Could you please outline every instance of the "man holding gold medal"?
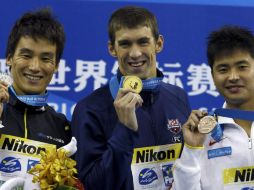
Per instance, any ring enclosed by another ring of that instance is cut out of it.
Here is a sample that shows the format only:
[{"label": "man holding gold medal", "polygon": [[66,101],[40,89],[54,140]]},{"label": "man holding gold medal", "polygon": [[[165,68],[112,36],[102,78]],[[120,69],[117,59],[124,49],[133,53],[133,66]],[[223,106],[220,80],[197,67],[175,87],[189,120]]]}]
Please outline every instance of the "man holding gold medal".
[{"label": "man holding gold medal", "polygon": [[70,123],[63,114],[56,113],[53,108],[47,105],[47,92],[46,88],[50,82],[54,73],[57,71],[59,62],[63,52],[65,37],[63,26],[56,20],[48,9],[41,9],[37,11],[24,13],[21,18],[16,21],[10,33],[8,40],[6,54],[6,62],[10,69],[11,81],[6,74],[1,75],[0,88],[1,113],[0,142],[0,186],[9,179],[17,177],[25,177],[28,170],[38,163],[41,151],[59,148],[69,143],[71,139],[70,127]]},{"label": "man holding gold medal", "polygon": [[108,24],[109,40],[108,45],[109,53],[118,60],[119,69],[116,76],[112,77],[109,84],[96,90],[90,95],[79,102],[76,107],[73,114],[72,123],[74,135],[77,139],[78,147],[76,158],[78,168],[79,178],[84,184],[86,189],[93,190],[120,190],[145,189],[160,190],[167,189],[171,186],[173,178],[171,169],[174,162],[179,156],[182,148],[183,140],[181,129],[181,125],[187,120],[190,110],[188,99],[186,93],[179,87],[161,82],[164,74],[156,68],[156,54],[160,52],[163,48],[163,37],[159,33],[156,19],[152,13],[144,8],[128,6],[118,9],[111,16]]},{"label": "man holding gold medal", "polygon": [[176,161],[173,172],[174,176],[174,181],[173,190],[180,190],[186,189],[191,190],[249,190],[254,188],[254,146],[253,142],[254,134],[254,70],[254,36],[251,31],[245,28],[237,26],[225,26],[211,33],[208,38],[207,56],[211,69],[214,82],[218,90],[225,100],[223,108],[216,109],[208,114],[197,110],[192,111],[191,115],[183,127],[183,132],[185,141],[185,145],[180,159]]}]

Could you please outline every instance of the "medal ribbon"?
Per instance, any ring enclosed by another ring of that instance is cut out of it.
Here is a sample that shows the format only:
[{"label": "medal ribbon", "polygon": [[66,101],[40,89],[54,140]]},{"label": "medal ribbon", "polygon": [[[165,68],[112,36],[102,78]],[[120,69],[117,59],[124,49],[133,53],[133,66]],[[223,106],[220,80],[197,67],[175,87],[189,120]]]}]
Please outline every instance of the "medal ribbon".
[{"label": "medal ribbon", "polygon": [[13,87],[14,86],[10,86],[8,89],[9,94],[15,97],[21,101],[22,102],[28,105],[35,106],[46,106],[47,104],[48,93],[46,93],[43,95],[17,95]]},{"label": "medal ribbon", "polygon": [[250,111],[235,109],[229,109],[219,108],[214,111],[214,114],[221,116],[227,117],[240,119],[245,120],[254,121],[254,111]]},{"label": "medal ribbon", "polygon": [[[254,111],[248,111],[236,109],[229,109],[219,108],[209,113],[209,115],[217,115],[231,118],[235,118],[245,120],[254,121]],[[219,141],[220,141],[223,135],[223,129],[222,127],[218,122],[216,126],[212,131],[211,134],[212,138],[218,142]]]},{"label": "medal ribbon", "polygon": [[[114,99],[116,98],[117,93],[120,87],[121,88],[122,88],[122,84],[124,79],[124,76],[121,77],[120,84],[119,83],[117,77],[118,76],[113,76],[110,80],[110,81],[109,85],[111,94]],[[158,77],[149,79],[145,80],[142,80],[143,87],[142,90],[146,91],[150,91],[157,87],[158,84],[162,81],[163,77]]]}]

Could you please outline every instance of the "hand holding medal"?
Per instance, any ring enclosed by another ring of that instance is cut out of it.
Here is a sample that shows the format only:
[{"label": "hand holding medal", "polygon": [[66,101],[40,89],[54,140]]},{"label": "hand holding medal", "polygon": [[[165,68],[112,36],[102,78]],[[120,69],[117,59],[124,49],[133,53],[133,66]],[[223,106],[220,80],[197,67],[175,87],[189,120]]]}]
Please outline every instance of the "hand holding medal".
[{"label": "hand holding medal", "polygon": [[119,88],[114,103],[115,110],[116,110],[119,121],[123,124],[128,128],[134,131],[137,131],[138,129],[136,114],[136,109],[141,106],[142,106],[143,101],[140,95],[139,94],[141,91],[143,87],[142,80],[136,76],[123,76],[119,85]]},{"label": "hand holding medal", "polygon": [[210,112],[209,115],[207,112],[203,112],[199,110],[193,110],[190,115],[186,123],[184,124],[183,129],[185,143],[193,147],[199,147],[203,146],[204,141],[207,134],[211,133],[211,137],[216,141],[219,142],[223,135],[223,132],[220,125],[218,124],[216,116],[214,112]]},{"label": "hand holding medal", "polygon": [[[11,77],[11,76],[6,73],[0,72],[0,81],[4,82],[4,84],[1,84],[0,91],[0,116],[2,115],[3,107],[3,103],[7,102],[9,98],[9,96],[7,88],[12,85],[13,81]],[[4,126],[3,127],[2,122],[0,119],[0,128],[3,128]]]},{"label": "hand holding medal", "polygon": [[[201,119],[207,116],[207,112],[202,111],[198,110],[192,110],[191,114],[190,114],[188,119],[186,123],[184,124],[182,128],[184,137],[185,144],[186,144],[192,147],[202,147],[206,136],[207,135],[203,133],[208,131],[206,128],[204,131],[203,127],[207,126],[205,125],[202,126],[202,122],[206,123],[208,121],[203,121],[202,120],[201,126],[201,128],[199,125]],[[198,129],[200,128],[200,130]]]},{"label": "hand holding medal", "polygon": [[11,86],[13,82],[13,80],[11,76],[10,75],[6,73],[0,72],[0,81],[2,81],[8,85],[9,86]]}]

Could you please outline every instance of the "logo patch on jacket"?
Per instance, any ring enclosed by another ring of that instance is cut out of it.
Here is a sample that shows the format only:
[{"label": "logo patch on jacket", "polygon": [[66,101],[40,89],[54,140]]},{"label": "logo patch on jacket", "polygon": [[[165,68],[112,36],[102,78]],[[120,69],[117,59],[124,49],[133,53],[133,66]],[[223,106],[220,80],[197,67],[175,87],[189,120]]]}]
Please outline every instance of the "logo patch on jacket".
[{"label": "logo patch on jacket", "polygon": [[178,119],[172,119],[170,120],[168,119],[167,129],[171,132],[175,134],[178,134],[181,130],[181,124]]},{"label": "logo patch on jacket", "polygon": [[6,157],[1,161],[0,166],[0,171],[3,172],[8,173],[12,173],[16,171],[21,171],[21,165],[19,161],[19,158],[11,157]]},{"label": "logo patch on jacket", "polygon": [[139,177],[139,183],[142,185],[147,185],[152,183],[153,181],[158,179],[158,177],[156,173],[153,169],[154,168],[145,168],[140,172]]},{"label": "logo patch on jacket", "polygon": [[224,148],[220,148],[209,150],[208,151],[208,159],[219,157],[231,155],[232,153],[232,148],[230,147],[222,147]]}]

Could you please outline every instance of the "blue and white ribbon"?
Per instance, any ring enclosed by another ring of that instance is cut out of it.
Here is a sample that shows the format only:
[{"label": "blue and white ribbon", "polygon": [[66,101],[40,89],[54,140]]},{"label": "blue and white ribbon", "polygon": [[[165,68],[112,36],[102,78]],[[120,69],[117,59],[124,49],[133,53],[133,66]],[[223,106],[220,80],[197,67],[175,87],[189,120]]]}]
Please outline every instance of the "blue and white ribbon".
[{"label": "blue and white ribbon", "polygon": [[35,106],[46,106],[47,104],[48,93],[46,93],[43,95],[17,95],[13,87],[14,86],[10,86],[8,89],[9,94],[15,97],[21,101],[22,102],[28,105]]},{"label": "blue and white ribbon", "polygon": [[[212,112],[209,113],[209,115],[218,115],[220,116],[232,118],[246,120],[250,121],[254,121],[254,111],[250,111],[235,109],[231,109],[219,108],[217,109],[216,109]],[[218,142],[219,141],[220,141],[223,135],[223,128],[217,123],[216,127],[212,130],[211,135],[214,140]]]}]

